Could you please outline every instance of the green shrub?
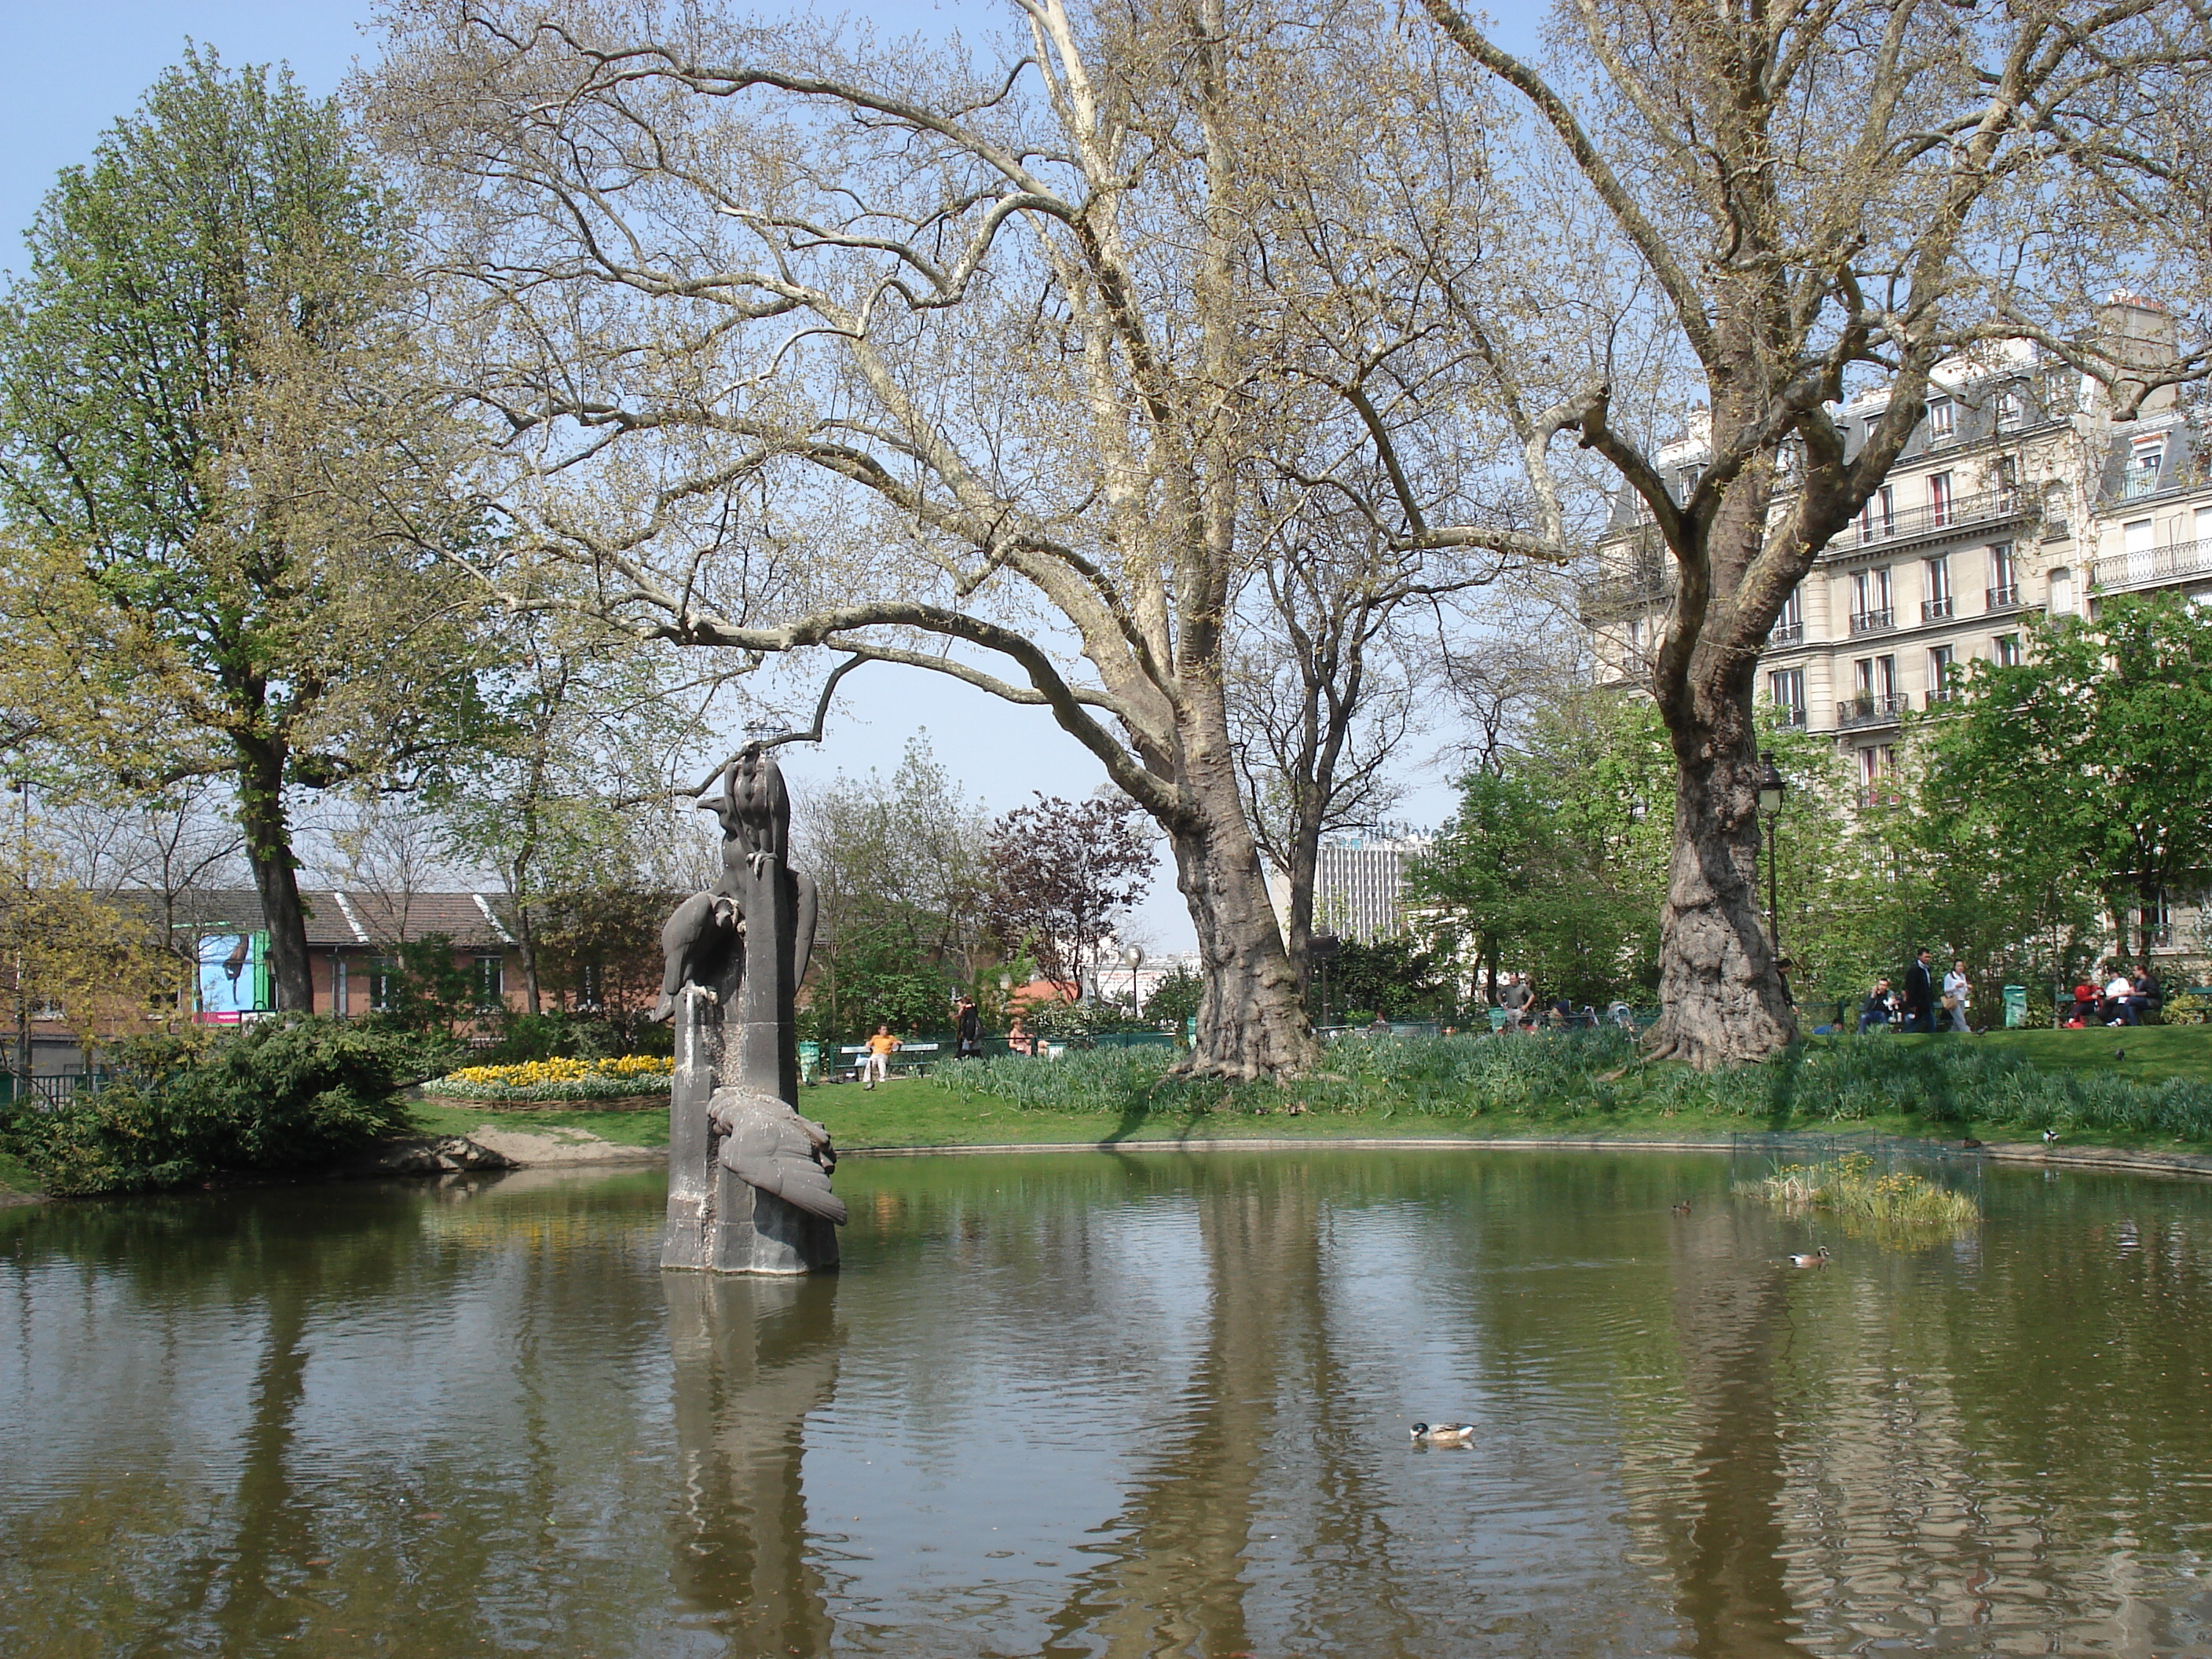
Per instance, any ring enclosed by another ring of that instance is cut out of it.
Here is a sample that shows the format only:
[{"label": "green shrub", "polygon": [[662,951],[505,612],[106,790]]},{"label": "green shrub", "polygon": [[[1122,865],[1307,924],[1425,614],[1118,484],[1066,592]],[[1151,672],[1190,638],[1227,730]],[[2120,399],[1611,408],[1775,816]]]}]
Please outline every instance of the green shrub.
[{"label": "green shrub", "polygon": [[414,1036],[323,1018],[258,1023],[219,1036],[161,1037],[127,1046],[118,1055],[116,1075],[106,1086],[53,1104],[32,1097],[13,1105],[0,1128],[0,1148],[22,1158],[47,1192],[61,1195],[151,1190],[193,1184],[222,1174],[314,1169],[410,1125],[406,1107],[395,1091],[443,1068],[450,1049]]}]

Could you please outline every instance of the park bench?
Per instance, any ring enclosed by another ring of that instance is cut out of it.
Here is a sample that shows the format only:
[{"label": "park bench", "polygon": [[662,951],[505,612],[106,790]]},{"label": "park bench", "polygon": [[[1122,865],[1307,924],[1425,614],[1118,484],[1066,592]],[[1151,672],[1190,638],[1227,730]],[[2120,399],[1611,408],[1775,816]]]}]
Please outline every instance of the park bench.
[{"label": "park bench", "polygon": [[[891,1075],[926,1075],[941,1046],[937,1042],[908,1042],[889,1057],[888,1070]],[[846,1080],[857,1080],[860,1074],[862,1060],[868,1051],[865,1044],[842,1045],[837,1052],[847,1059],[841,1060],[837,1074]]]}]

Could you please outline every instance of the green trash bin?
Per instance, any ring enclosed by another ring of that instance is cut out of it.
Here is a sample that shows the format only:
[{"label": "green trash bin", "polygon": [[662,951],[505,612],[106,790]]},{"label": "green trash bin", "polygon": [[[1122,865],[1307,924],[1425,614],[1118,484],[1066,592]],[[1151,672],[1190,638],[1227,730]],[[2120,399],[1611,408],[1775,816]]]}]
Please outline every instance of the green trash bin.
[{"label": "green trash bin", "polygon": [[2002,988],[2005,1029],[2022,1029],[2027,1024],[2027,989],[2024,986],[2007,985]]},{"label": "green trash bin", "polygon": [[807,1085],[816,1085],[819,1079],[821,1046],[818,1041],[802,1041],[797,1045],[801,1083]]}]

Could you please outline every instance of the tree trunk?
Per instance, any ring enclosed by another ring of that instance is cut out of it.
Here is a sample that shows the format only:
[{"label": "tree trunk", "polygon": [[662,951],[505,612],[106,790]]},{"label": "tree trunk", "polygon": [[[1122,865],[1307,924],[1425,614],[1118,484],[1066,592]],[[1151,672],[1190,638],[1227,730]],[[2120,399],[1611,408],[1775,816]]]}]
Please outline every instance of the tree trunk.
[{"label": "tree trunk", "polygon": [[1301,986],[1267,894],[1263,868],[1229,757],[1225,711],[1206,711],[1186,743],[1182,793],[1189,809],[1167,827],[1183,893],[1197,935],[1206,983],[1199,1015],[1196,1047],[1183,1066],[1191,1073],[1243,1080],[1306,1070],[1320,1055],[1303,1001]]},{"label": "tree trunk", "polygon": [[1793,1040],[1796,1030],[1761,921],[1755,880],[1760,830],[1757,809],[1759,763],[1748,693],[1730,704],[1722,728],[1674,733],[1679,770],[1673,857],[1662,924],[1660,990],[1662,1013],[1650,1036],[1652,1057],[1674,1057],[1701,1068],[1764,1059]]},{"label": "tree trunk", "polygon": [[278,1008],[308,1012],[313,1011],[312,980],[303,909],[300,897],[283,797],[284,750],[277,742],[239,738],[240,822],[270,941],[270,960]]}]

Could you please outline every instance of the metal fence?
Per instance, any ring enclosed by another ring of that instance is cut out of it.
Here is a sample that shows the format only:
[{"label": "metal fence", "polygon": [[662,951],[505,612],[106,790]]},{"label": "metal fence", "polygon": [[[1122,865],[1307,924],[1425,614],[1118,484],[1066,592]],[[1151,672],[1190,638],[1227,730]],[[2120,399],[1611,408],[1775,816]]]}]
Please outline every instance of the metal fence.
[{"label": "metal fence", "polygon": [[12,1104],[20,1100],[41,1100],[56,1105],[70,1100],[80,1093],[95,1092],[106,1080],[106,1073],[99,1072],[38,1075],[27,1075],[10,1071],[0,1073],[0,1103]]}]

